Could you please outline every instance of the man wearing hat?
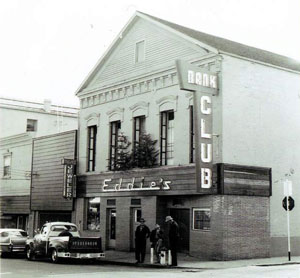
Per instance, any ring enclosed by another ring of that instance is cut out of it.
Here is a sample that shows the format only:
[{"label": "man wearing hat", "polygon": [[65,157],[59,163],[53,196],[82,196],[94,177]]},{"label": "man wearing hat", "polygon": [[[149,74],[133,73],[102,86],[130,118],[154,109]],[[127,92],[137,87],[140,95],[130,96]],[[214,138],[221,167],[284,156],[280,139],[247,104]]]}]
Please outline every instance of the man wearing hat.
[{"label": "man wearing hat", "polygon": [[177,266],[177,248],[179,237],[179,227],[177,223],[175,222],[171,216],[166,216],[165,222],[168,223],[169,227],[169,247],[171,251],[172,261],[172,266]]},{"label": "man wearing hat", "polygon": [[135,263],[143,263],[145,258],[146,248],[146,241],[149,236],[150,236],[150,232],[149,228],[145,225],[145,219],[141,217],[139,221],[140,223],[139,227],[138,225],[135,232],[135,254],[137,262]]}]

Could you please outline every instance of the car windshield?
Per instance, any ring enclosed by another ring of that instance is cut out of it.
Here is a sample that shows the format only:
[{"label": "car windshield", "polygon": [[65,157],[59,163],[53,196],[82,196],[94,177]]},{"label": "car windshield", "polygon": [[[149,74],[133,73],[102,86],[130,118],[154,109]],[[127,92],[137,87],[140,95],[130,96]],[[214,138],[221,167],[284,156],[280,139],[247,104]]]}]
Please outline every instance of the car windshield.
[{"label": "car windshield", "polygon": [[27,233],[24,231],[9,231],[9,235],[11,236],[26,237],[27,237]]}]

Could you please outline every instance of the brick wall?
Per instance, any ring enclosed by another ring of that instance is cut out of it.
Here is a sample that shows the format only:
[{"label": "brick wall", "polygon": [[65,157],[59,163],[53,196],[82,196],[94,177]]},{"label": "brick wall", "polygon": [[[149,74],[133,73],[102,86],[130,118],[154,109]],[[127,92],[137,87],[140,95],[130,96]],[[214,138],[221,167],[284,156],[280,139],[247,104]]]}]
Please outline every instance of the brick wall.
[{"label": "brick wall", "polygon": [[[215,254],[214,259],[227,260],[267,257],[270,257],[270,226],[269,203],[269,197],[237,196],[228,195],[226,196],[218,196],[214,197],[213,206],[212,221],[218,232],[216,238],[222,234],[223,242],[222,252]],[[223,220],[219,222],[220,218]]]}]

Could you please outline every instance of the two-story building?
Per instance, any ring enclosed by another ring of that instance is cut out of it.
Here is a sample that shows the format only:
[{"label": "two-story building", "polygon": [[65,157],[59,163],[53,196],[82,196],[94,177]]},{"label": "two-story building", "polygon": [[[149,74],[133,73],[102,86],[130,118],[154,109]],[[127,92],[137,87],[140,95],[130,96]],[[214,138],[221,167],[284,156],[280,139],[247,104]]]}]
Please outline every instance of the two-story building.
[{"label": "two-story building", "polygon": [[[43,103],[39,103],[13,99],[0,98],[0,117],[1,121],[0,130],[0,171],[1,175],[0,196],[0,227],[13,227],[27,229],[30,210],[30,186],[32,177],[37,174],[32,169],[32,164],[33,138],[62,132],[77,129],[78,123],[78,109],[76,108],[53,105],[48,99]],[[46,153],[42,154],[47,157]]]},{"label": "two-story building", "polygon": [[[205,258],[222,260],[261,257],[286,254],[286,213],[281,206],[283,195],[282,182],[288,176],[296,184],[300,177],[299,145],[297,140],[300,136],[299,79],[300,63],[279,55],[193,30],[137,11],[123,29],[76,92],[80,100],[78,143],[78,180],[74,219],[85,235],[102,235],[104,248],[120,250],[134,250],[134,231],[141,216],[146,219],[146,224],[152,229],[156,222],[164,226],[164,217],[171,214],[179,224],[181,237],[180,250]],[[204,131],[204,125],[201,121],[202,132],[211,140],[210,150],[212,154],[200,159],[213,161],[212,181],[205,190],[200,190],[196,182],[195,149],[195,133],[193,93],[181,90],[178,83],[178,73],[174,64],[177,58],[218,75],[218,91],[205,100],[206,111],[211,115],[211,123]],[[291,229],[293,252],[300,255],[300,224],[296,216],[300,209],[296,207],[291,213]],[[157,157],[153,149],[148,161],[156,159],[158,166],[130,162],[129,151],[133,150],[133,160],[140,155],[137,150],[142,144],[147,152],[153,145],[158,152]],[[299,187],[294,186],[295,199],[300,196]],[[148,134],[148,142],[142,134]]]}]

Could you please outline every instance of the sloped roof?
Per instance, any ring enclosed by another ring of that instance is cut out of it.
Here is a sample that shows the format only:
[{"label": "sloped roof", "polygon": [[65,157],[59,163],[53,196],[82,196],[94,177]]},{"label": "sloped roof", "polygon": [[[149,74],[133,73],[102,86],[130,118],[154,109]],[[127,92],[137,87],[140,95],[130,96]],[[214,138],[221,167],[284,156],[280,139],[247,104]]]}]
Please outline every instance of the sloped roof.
[{"label": "sloped roof", "polygon": [[78,95],[81,90],[86,86],[105,62],[108,55],[110,55],[123,36],[126,31],[129,30],[133,22],[139,17],[148,20],[161,27],[180,35],[184,38],[203,47],[212,52],[219,53],[225,53],[258,61],[268,64],[295,71],[300,72],[300,62],[288,57],[277,54],[264,50],[249,46],[229,40],[208,34],[185,27],[159,18],[137,11],[131,18],[96,64],[85,79],[80,85],[74,94]]},{"label": "sloped roof", "polygon": [[250,59],[256,60],[265,63],[285,68],[296,71],[300,71],[300,62],[288,57],[277,54],[264,50],[249,46],[229,40],[219,37],[208,34],[185,27],[162,19],[141,12],[137,12],[137,13],[156,21],[177,31],[196,40],[208,45],[216,49],[221,52],[232,54]]}]

